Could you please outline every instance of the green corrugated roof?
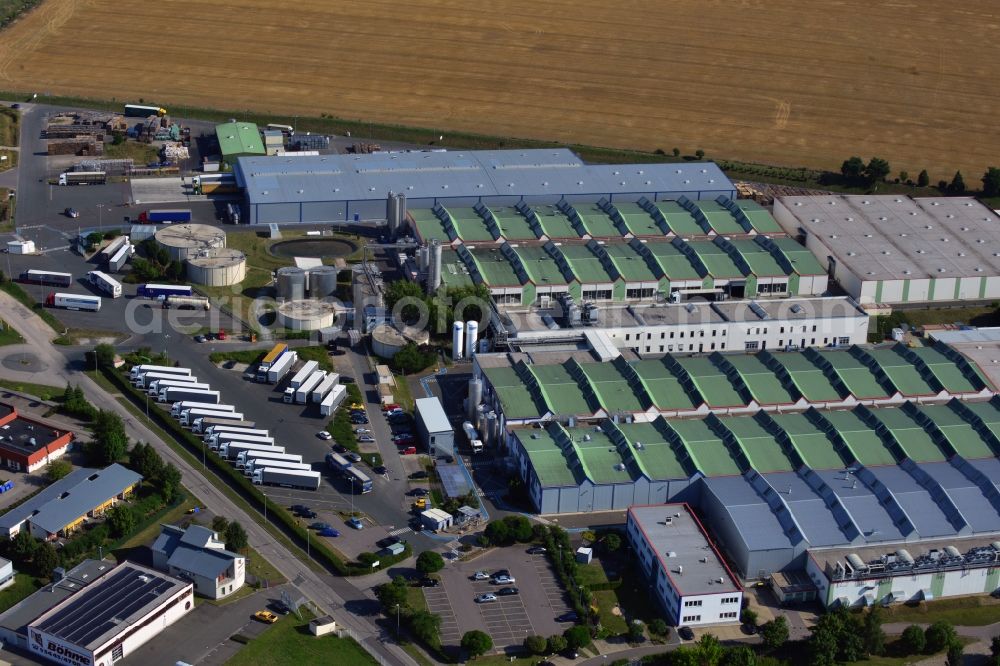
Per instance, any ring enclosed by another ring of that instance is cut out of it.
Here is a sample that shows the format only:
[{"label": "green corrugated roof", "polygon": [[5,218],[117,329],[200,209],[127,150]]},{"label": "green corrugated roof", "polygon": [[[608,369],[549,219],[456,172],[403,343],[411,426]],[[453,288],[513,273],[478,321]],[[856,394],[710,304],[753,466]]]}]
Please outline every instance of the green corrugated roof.
[{"label": "green corrugated roof", "polygon": [[918,347],[907,350],[917,356],[927,365],[934,376],[949,392],[956,393],[973,392],[978,391],[980,387],[975,385],[965,376],[955,362],[936,349],[928,347]]},{"label": "green corrugated roof", "polygon": [[860,398],[883,398],[888,397],[888,393],[881,385],[870,369],[860,361],[852,356],[846,351],[816,350],[818,354],[829,362],[836,373],[855,397]]},{"label": "green corrugated roof", "polygon": [[493,386],[498,396],[505,415],[512,419],[525,419],[538,418],[548,410],[542,397],[534,395],[530,389],[524,384],[513,367],[492,367],[483,369],[484,374]]},{"label": "green corrugated roof", "polygon": [[[630,424],[618,424],[617,427],[625,437],[636,459],[639,463],[643,472],[652,480],[662,480],[688,478],[692,472],[687,469],[669,443],[665,442],[662,435],[652,423],[632,423]],[[635,449],[636,442],[641,443],[642,449]]]},{"label": "green corrugated roof", "polygon": [[723,358],[735,367],[755,400],[762,404],[770,405],[775,404],[790,404],[795,402],[797,398],[786,389],[772,370],[768,368],[757,355],[728,355]]},{"label": "green corrugated roof", "polygon": [[655,203],[656,207],[665,219],[669,229],[675,234],[679,236],[705,235],[706,231],[701,226],[690,212],[681,206],[675,201],[662,201]]},{"label": "green corrugated roof", "polygon": [[783,231],[781,227],[768,211],[762,207],[756,202],[750,199],[738,199],[734,201],[735,205],[743,211],[750,221],[753,228],[760,233],[779,233]]},{"label": "green corrugated roof", "polygon": [[592,429],[576,428],[566,430],[575,446],[587,476],[596,484],[630,483],[633,479],[627,468],[622,470],[615,469],[624,462],[615,445],[603,431],[596,431]]},{"label": "green corrugated roof", "polygon": [[535,232],[531,228],[526,218],[513,208],[500,207],[492,208],[488,208],[493,214],[497,221],[503,238],[510,240],[522,240],[537,239]]},{"label": "green corrugated roof", "polygon": [[803,413],[779,414],[772,415],[773,420],[788,434],[794,448],[799,454],[806,465],[813,469],[833,469],[842,468],[845,463],[835,449],[833,443],[825,432],[807,418]]},{"label": "green corrugated roof", "polygon": [[487,285],[491,287],[506,286],[519,286],[521,283],[511,264],[498,249],[476,249],[470,250],[470,251]]},{"label": "green corrugated roof", "polygon": [[736,279],[744,277],[743,273],[728,254],[721,248],[710,241],[689,241],[688,244],[705,265],[709,273],[715,278]]},{"label": "green corrugated roof", "polygon": [[586,245],[574,244],[565,244],[558,247],[565,257],[573,273],[579,282],[583,284],[604,284],[616,282],[614,278],[608,273],[601,261]]},{"label": "green corrugated roof", "polygon": [[863,421],[852,411],[837,410],[837,411],[822,412],[822,416],[828,421],[842,437],[853,456],[863,465],[884,465],[895,464],[897,461],[893,454],[876,432]]},{"label": "green corrugated roof", "polygon": [[648,397],[641,386],[634,388],[630,386],[628,380],[621,372],[618,365],[611,363],[587,363],[580,366],[590,383],[602,406],[611,412],[633,412],[644,411],[650,406]]},{"label": "green corrugated roof", "polygon": [[916,408],[930,418],[939,429],[958,454],[966,458],[983,458],[992,457],[996,454],[989,445],[970,423],[966,422],[956,411],[945,405],[923,405]]},{"label": "green corrugated roof", "polygon": [[473,282],[464,264],[459,258],[456,252],[449,250],[442,250],[442,266],[441,275],[442,281],[446,287],[460,287],[471,286]]},{"label": "green corrugated roof", "polygon": [[485,242],[494,240],[493,236],[488,229],[486,223],[478,213],[470,207],[445,208],[459,237],[463,242]]},{"label": "green corrugated roof", "polygon": [[977,416],[983,421],[985,425],[996,437],[1000,438],[1000,409],[992,402],[967,402],[963,403],[967,409]]},{"label": "green corrugated roof", "polygon": [[613,220],[600,208],[595,204],[577,204],[573,206],[580,217],[584,227],[587,233],[594,237],[601,238],[619,238],[623,235],[618,229]]},{"label": "green corrugated roof", "polygon": [[553,258],[540,246],[522,246],[513,249],[520,258],[531,281],[538,285],[565,285],[566,281],[561,271]]},{"label": "green corrugated roof", "polygon": [[614,265],[622,276],[628,282],[652,282],[658,279],[643,257],[639,256],[633,248],[627,243],[609,243],[602,246],[612,260]]},{"label": "green corrugated roof", "polygon": [[872,356],[894,385],[902,394],[911,396],[935,394],[937,392],[921,375],[917,368],[911,363],[891,349],[871,349],[867,352]]},{"label": "green corrugated roof", "polygon": [[641,360],[630,363],[642,380],[655,404],[660,410],[685,410],[692,409],[697,406],[683,388],[678,378],[669,372],[661,360]]},{"label": "green corrugated roof", "polygon": [[752,417],[748,416],[739,417],[723,417],[718,420],[735,436],[737,441],[749,460],[751,467],[759,472],[791,471],[794,467],[781,448],[774,436]]},{"label": "green corrugated roof", "polygon": [[216,133],[223,159],[239,156],[250,155],[265,155],[266,153],[257,125],[253,123],[242,122],[224,123],[216,126]]},{"label": "green corrugated roof", "polygon": [[569,218],[554,206],[550,205],[542,205],[533,207],[543,231],[548,238],[553,240],[558,239],[572,239],[580,237],[579,233],[575,230]]},{"label": "green corrugated roof", "polygon": [[732,239],[730,242],[743,259],[749,266],[752,273],[759,277],[777,277],[787,275],[772,255],[758,244],[751,239]]},{"label": "green corrugated roof", "polygon": [[419,235],[423,241],[438,240],[444,243],[448,243],[450,239],[443,222],[429,209],[409,209],[408,213],[415,223]]},{"label": "green corrugated roof", "polygon": [[644,244],[656,258],[663,272],[669,280],[700,280],[701,276],[695,266],[690,259],[671,243],[666,241],[658,241]]},{"label": "green corrugated roof", "polygon": [[742,471],[719,436],[714,433],[703,419],[678,419],[669,421],[667,425],[677,433],[689,454],[696,468],[707,476],[739,475]]},{"label": "green corrugated roof", "polygon": [[730,211],[714,200],[696,200],[692,202],[705,216],[708,220],[711,227],[717,234],[722,235],[743,234],[747,232],[735,219]]},{"label": "green corrugated roof", "polygon": [[779,363],[785,368],[798,391],[810,402],[838,401],[843,398],[837,390],[819,368],[815,365],[803,354],[799,352],[779,353],[772,354]]},{"label": "green corrugated roof", "polygon": [[871,410],[876,417],[894,436],[907,456],[917,462],[928,462],[943,461],[946,457],[932,439],[925,429],[908,415],[900,409],[887,408]]},{"label": "green corrugated roof", "polygon": [[822,275],[828,271],[821,265],[813,253],[791,238],[785,237],[776,237],[771,239],[791,265],[793,270],[800,275]]},{"label": "green corrugated roof", "polygon": [[716,407],[731,406],[741,406],[746,403],[724,374],[706,357],[675,357],[676,362],[687,371],[699,392],[710,406]]},{"label": "green corrugated roof", "polygon": [[637,236],[664,236],[663,232],[657,225],[649,213],[636,204],[630,202],[614,203],[615,207],[619,212],[628,230],[633,234]]},{"label": "green corrugated roof", "polygon": [[542,365],[534,364],[528,366],[530,370],[537,380],[545,400],[555,414],[560,415],[581,415],[594,413],[599,406],[589,404],[580,386],[563,365]]},{"label": "green corrugated roof", "polygon": [[558,486],[577,486],[584,481],[582,472],[578,475],[574,473],[568,460],[560,447],[546,430],[531,429],[518,431],[518,438],[526,452],[537,475],[542,485],[547,487]]}]

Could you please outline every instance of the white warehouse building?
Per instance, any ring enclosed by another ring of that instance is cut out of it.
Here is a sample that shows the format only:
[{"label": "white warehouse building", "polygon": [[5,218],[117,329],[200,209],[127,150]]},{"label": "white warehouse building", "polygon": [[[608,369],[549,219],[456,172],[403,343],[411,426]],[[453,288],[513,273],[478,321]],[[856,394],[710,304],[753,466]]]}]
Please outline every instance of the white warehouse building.
[{"label": "white warehouse building", "polygon": [[1000,216],[971,197],[910,198],[903,195],[824,195],[776,198],[773,211],[774,217],[788,234],[804,237],[806,246],[846,292],[862,304],[879,303],[886,304],[994,299],[1000,297]]},{"label": "white warehouse building", "polygon": [[686,504],[662,504],[630,507],[627,514],[627,537],[638,558],[643,573],[649,581],[654,596],[666,612],[672,624],[695,626],[732,623],[739,622],[743,594],[742,589],[700,524]]}]

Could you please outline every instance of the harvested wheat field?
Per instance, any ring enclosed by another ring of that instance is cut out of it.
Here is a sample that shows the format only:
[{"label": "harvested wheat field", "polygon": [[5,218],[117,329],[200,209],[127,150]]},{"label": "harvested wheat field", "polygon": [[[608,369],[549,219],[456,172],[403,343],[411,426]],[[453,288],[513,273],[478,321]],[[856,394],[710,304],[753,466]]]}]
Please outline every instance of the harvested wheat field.
[{"label": "harvested wheat field", "polygon": [[49,0],[0,38],[0,88],[81,96],[306,115],[330,114],[347,118],[647,150],[706,150],[707,155],[780,164],[836,167],[849,154],[888,157],[895,171],[928,168],[935,180],[965,170],[967,182],[976,180],[986,165],[1000,163],[1000,136],[993,127],[999,105],[1000,4],[971,0],[952,5],[928,0],[803,2],[799,0],[572,0],[499,0],[487,4],[457,0],[298,0],[294,3],[247,1]]}]

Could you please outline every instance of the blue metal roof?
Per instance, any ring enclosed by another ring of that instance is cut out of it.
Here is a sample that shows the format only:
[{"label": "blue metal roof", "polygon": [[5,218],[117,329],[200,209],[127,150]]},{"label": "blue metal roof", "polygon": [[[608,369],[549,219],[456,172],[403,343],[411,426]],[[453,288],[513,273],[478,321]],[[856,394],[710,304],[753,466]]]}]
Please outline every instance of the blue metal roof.
[{"label": "blue metal roof", "polygon": [[740,536],[750,551],[790,548],[794,545],[786,534],[778,518],[745,477],[741,476],[725,476],[702,478],[703,492],[711,492],[730,515],[732,524],[739,530]]},{"label": "blue metal roof", "polygon": [[868,467],[875,478],[886,486],[913,523],[919,535],[924,538],[955,535],[956,531],[948,519],[943,509],[924,487],[920,485],[909,473],[895,465]]},{"label": "blue metal roof", "polygon": [[762,475],[780,494],[812,547],[841,545],[847,540],[834,515],[819,495],[795,472],[781,472]]},{"label": "blue metal roof", "polygon": [[51,499],[38,508],[38,512],[30,517],[30,522],[49,533],[53,534],[110,499],[122,493],[142,480],[142,476],[116,463],[102,470],[94,471],[58,496]]},{"label": "blue metal roof", "polygon": [[51,484],[17,507],[0,516],[0,530],[8,533],[35,513],[48,503],[78,485],[91,475],[99,471],[91,468],[78,468],[63,478]]},{"label": "blue metal roof", "polygon": [[967,520],[975,533],[1000,531],[1000,514],[997,509],[984,494],[982,489],[958,469],[948,462],[919,463],[918,466],[940,484],[948,496]]},{"label": "blue metal roof", "polygon": [[836,470],[825,470],[816,472],[828,485],[853,518],[864,538],[869,543],[896,540],[903,540],[904,536],[896,526],[892,517],[870,490],[861,483],[856,484],[851,480],[847,480],[843,472]]},{"label": "blue metal roof", "polygon": [[521,196],[592,197],[606,195],[704,192],[705,198],[734,193],[734,187],[718,166],[708,162],[628,165],[586,165],[569,149],[512,150],[427,152],[401,152],[361,155],[239,157],[234,171],[238,184],[246,189],[249,204],[255,204],[384,199],[389,191],[402,192],[410,199],[433,199],[467,197]]}]

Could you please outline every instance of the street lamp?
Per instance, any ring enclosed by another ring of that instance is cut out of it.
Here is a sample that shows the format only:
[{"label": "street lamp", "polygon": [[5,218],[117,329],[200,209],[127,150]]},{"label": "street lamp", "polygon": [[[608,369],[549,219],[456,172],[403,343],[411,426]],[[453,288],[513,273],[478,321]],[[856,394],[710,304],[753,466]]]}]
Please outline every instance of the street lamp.
[{"label": "street lamp", "polygon": [[103,232],[102,220],[102,216],[104,204],[102,203],[97,204],[97,205],[99,212],[99,229]]},{"label": "street lamp", "polygon": [[397,641],[399,640],[400,628],[400,604],[397,603],[395,606],[396,607],[397,623],[397,628],[396,635]]},{"label": "street lamp", "polygon": [[354,478],[352,477],[348,480],[350,480],[351,488],[351,512],[353,518],[354,510]]}]

